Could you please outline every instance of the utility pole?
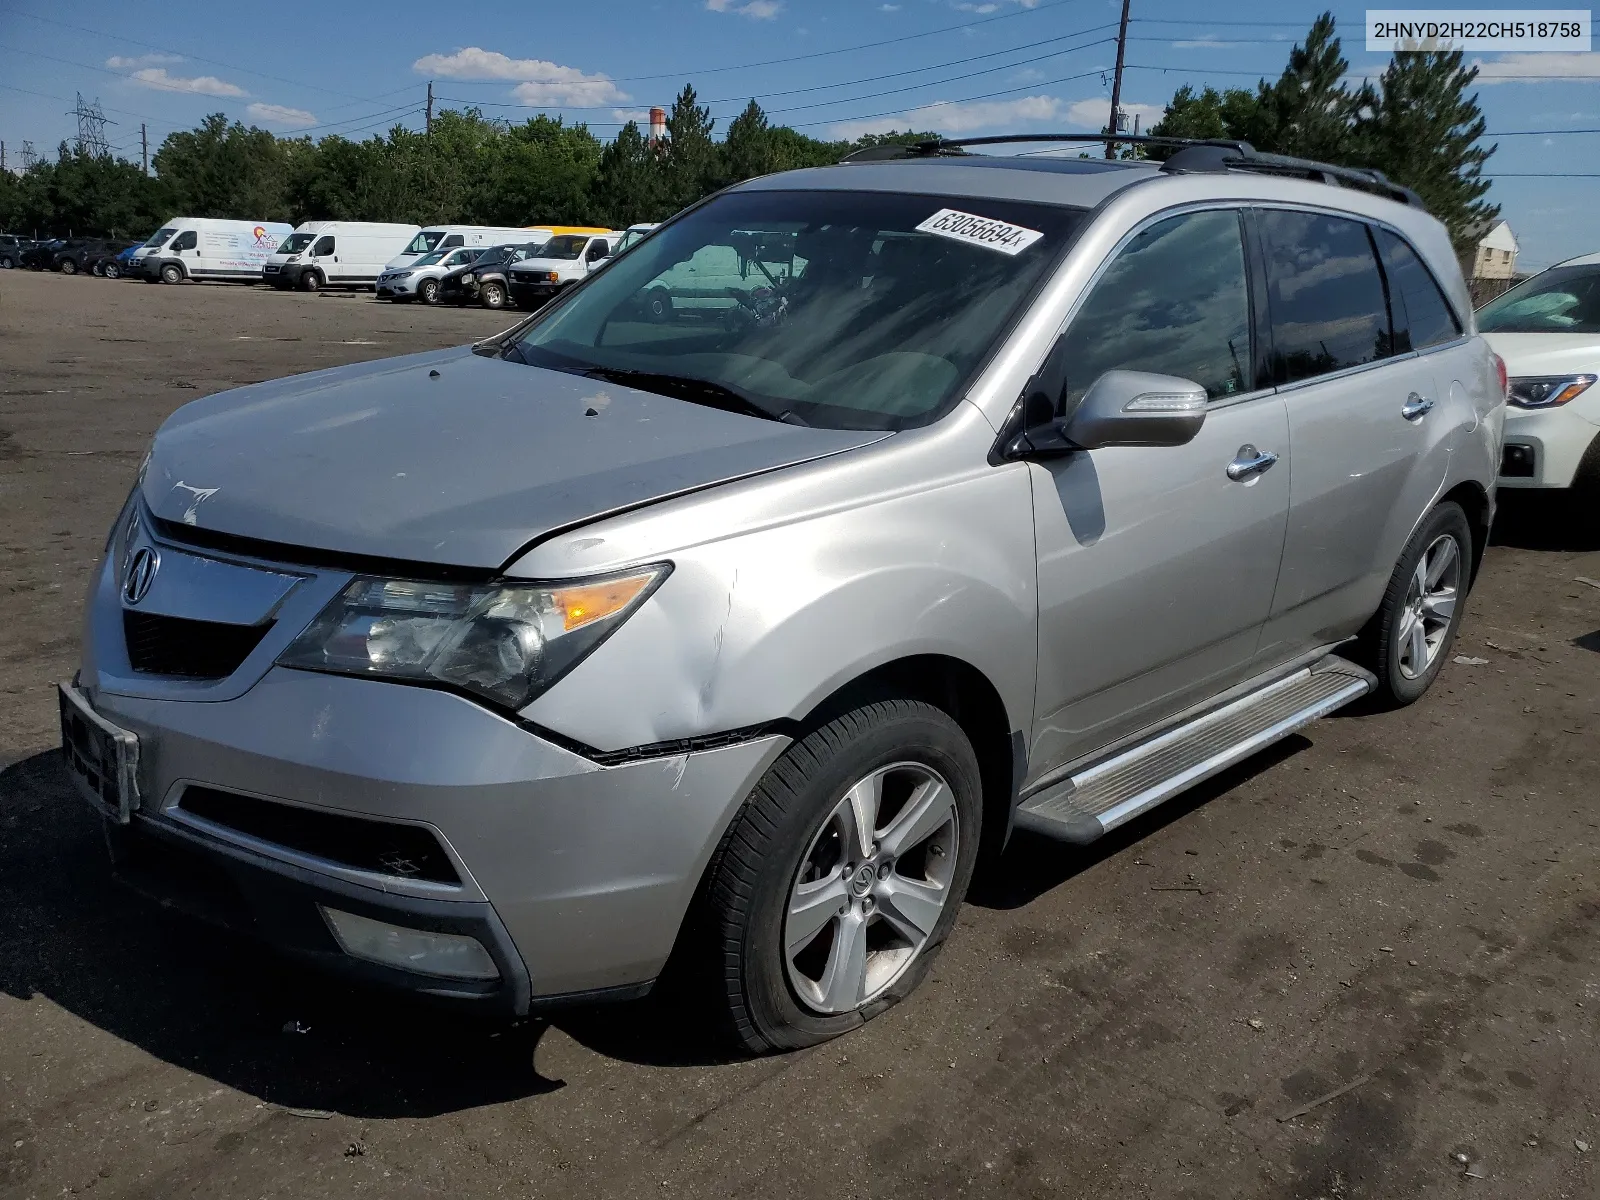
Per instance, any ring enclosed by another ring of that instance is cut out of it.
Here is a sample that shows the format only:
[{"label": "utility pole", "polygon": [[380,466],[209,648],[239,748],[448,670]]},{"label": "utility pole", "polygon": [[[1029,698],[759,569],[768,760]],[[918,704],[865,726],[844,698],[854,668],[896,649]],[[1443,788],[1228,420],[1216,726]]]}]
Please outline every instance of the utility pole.
[{"label": "utility pole", "polygon": [[[1110,130],[1113,137],[1119,132],[1120,103],[1129,12],[1130,0],[1123,0],[1117,44],[1116,61],[1111,101]],[[1107,142],[1105,148],[1105,159],[1115,158],[1115,140]]]},{"label": "utility pole", "polygon": [[6,170],[6,159],[5,144],[3,140],[0,140],[0,174]]},{"label": "utility pole", "polygon": [[22,148],[20,154],[24,172],[32,168],[38,160],[32,141],[24,139],[22,143]]},{"label": "utility pole", "polygon": [[74,110],[68,110],[68,115],[74,115],[78,122],[78,133],[76,147],[78,153],[94,157],[105,157],[111,154],[104,127],[109,123],[97,99],[93,104],[86,104],[80,92],[76,96],[76,104]]},{"label": "utility pole", "polygon": [[431,136],[431,128],[433,116],[433,106],[434,102],[433,89],[433,83],[430,79],[427,86],[427,94],[425,120],[425,133]]},{"label": "utility pole", "polygon": [[141,152],[143,173],[147,176],[149,175],[149,155],[148,150],[147,127],[145,123],[141,123]]}]

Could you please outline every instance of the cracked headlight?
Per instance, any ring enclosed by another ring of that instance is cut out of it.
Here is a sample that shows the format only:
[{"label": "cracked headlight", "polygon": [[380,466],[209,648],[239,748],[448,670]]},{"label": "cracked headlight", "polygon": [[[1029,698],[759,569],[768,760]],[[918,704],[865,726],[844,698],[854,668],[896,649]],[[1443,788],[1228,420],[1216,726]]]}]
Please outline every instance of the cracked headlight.
[{"label": "cracked headlight", "polygon": [[283,666],[457,688],[514,711],[523,707],[591,653],[644,602],[670,571],[670,564],[658,564],[619,574],[558,584],[464,584],[358,577],[349,584],[277,660]]}]

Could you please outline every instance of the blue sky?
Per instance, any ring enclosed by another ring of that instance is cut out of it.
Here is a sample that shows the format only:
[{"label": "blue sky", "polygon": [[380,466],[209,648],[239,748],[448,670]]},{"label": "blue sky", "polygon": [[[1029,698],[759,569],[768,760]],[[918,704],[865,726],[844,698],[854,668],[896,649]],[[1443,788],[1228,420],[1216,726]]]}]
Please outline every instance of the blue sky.
[{"label": "blue sky", "polygon": [[[152,152],[166,134],[217,110],[278,132],[367,136],[396,122],[419,128],[426,82],[433,79],[440,106],[482,105],[490,115],[519,119],[542,109],[587,122],[602,138],[692,81],[722,126],[753,96],[779,121],[823,137],[910,126],[956,134],[1097,129],[1107,113],[1119,0],[614,0],[585,19],[571,6],[536,2],[333,4],[291,0],[268,7],[188,0],[138,6],[122,0],[5,0],[0,7],[0,136],[13,166],[24,138],[43,154],[75,133],[74,95],[104,104],[112,146],[137,161],[141,123],[148,126]],[[1522,243],[1521,264],[1533,269],[1600,246],[1600,176],[1600,138],[1600,118],[1600,54],[1487,55],[1479,93],[1491,133],[1540,132],[1499,138],[1493,192]],[[1216,21],[1195,16],[1204,8],[1177,0],[1134,0],[1123,102],[1148,125],[1180,83],[1252,86],[1258,76],[1274,77],[1323,5],[1252,0],[1226,7]],[[1364,52],[1360,8],[1335,8],[1353,73],[1380,71],[1387,57]]]}]

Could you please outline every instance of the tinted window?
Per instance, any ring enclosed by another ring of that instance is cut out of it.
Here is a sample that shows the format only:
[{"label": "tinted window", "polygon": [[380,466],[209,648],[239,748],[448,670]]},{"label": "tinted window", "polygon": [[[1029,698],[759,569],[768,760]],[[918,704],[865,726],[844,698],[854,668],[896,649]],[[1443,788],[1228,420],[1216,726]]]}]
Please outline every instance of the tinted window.
[{"label": "tinted window", "polygon": [[1116,368],[1173,375],[1201,384],[1212,398],[1249,390],[1251,352],[1248,290],[1238,212],[1227,210],[1187,214],[1161,221],[1137,234],[1101,277],[1058,347],[1066,373],[1066,406],[1074,405],[1099,375]]},{"label": "tinted window", "polygon": [[1262,210],[1260,220],[1265,243],[1273,337],[1273,373],[1275,382],[1284,383],[1375,361],[1391,354],[1391,338],[1384,286],[1366,226],[1360,222],[1312,213]]},{"label": "tinted window", "polygon": [[452,234],[444,238],[442,248],[450,248],[460,246],[464,244],[464,235]]},{"label": "tinted window", "polygon": [[1478,324],[1480,331],[1528,332],[1600,333],[1600,263],[1576,266],[1552,268],[1526,281],[1489,303],[1478,313]]},{"label": "tinted window", "polygon": [[1374,233],[1380,249],[1389,284],[1396,351],[1420,350],[1460,337],[1461,328],[1432,273],[1405,241],[1387,230],[1375,229]]},{"label": "tinted window", "polygon": [[327,255],[333,253],[335,249],[335,238],[330,235],[322,237],[318,240],[312,250],[312,255],[317,256]]},{"label": "tinted window", "polygon": [[197,235],[194,230],[181,232],[172,243],[170,248],[175,251],[194,249],[197,245]]}]

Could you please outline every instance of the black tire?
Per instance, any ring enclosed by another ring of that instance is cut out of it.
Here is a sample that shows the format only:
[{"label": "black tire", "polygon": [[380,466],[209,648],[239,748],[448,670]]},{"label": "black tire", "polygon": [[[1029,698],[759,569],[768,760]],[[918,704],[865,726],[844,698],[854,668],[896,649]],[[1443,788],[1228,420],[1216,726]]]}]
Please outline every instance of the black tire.
[{"label": "black tire", "polygon": [[[980,768],[968,739],[948,714],[926,703],[896,699],[863,705],[828,722],[790,747],[764,775],[724,836],[709,865],[700,918],[719,982],[726,1029],[734,1042],[750,1053],[791,1050],[817,1044],[852,1030],[909,995],[921,981],[955,921],[974,869],[982,823]],[[782,944],[789,895],[804,861],[852,785],[881,767],[905,762],[934,769],[948,784],[955,802],[956,853],[940,915],[918,954],[882,992],[856,1010],[828,1015],[803,1005],[791,983]]]},{"label": "black tire", "polygon": [[502,285],[496,282],[490,281],[481,285],[479,291],[479,299],[482,306],[491,309],[500,309],[506,306],[506,290]]},{"label": "black tire", "polygon": [[666,288],[658,287],[648,291],[644,299],[646,314],[652,322],[663,323],[671,321],[674,315],[674,308],[672,294]]},{"label": "black tire", "polygon": [[96,261],[91,268],[91,274],[97,277],[103,276],[104,270],[104,266],[103,262]]},{"label": "black tire", "polygon": [[104,266],[102,274],[105,278],[112,279],[119,279],[121,276],[121,271],[120,264],[114,261],[108,261]]},{"label": "black tire", "polygon": [[[1463,617],[1475,559],[1471,527],[1461,507],[1450,500],[1438,505],[1418,526],[1402,552],[1377,611],[1362,634],[1360,656],[1378,677],[1379,694],[1397,706],[1411,705],[1426,692],[1443,668]],[[1413,577],[1423,556],[1443,537],[1454,538],[1458,581],[1452,610],[1426,668],[1418,672],[1407,664],[1405,640],[1411,624],[1406,619],[1414,601]]]},{"label": "black tire", "polygon": [[0,254],[0,270],[9,270],[14,268],[15,264],[12,258]]},{"label": "black tire", "polygon": [[58,270],[65,275],[74,275],[78,273],[78,266],[75,260],[68,258],[63,258],[58,265]]},{"label": "black tire", "polygon": [[440,303],[440,286],[438,281],[434,279],[425,279],[417,286],[416,297],[425,304],[434,305]]},{"label": "black tire", "polygon": [[303,271],[299,278],[299,286],[301,291],[312,292],[320,291],[323,282],[320,272],[314,269]]},{"label": "black tire", "polygon": [[183,268],[177,264],[169,263],[160,268],[160,278],[163,283],[170,284],[177,284],[183,282],[185,276]]}]

